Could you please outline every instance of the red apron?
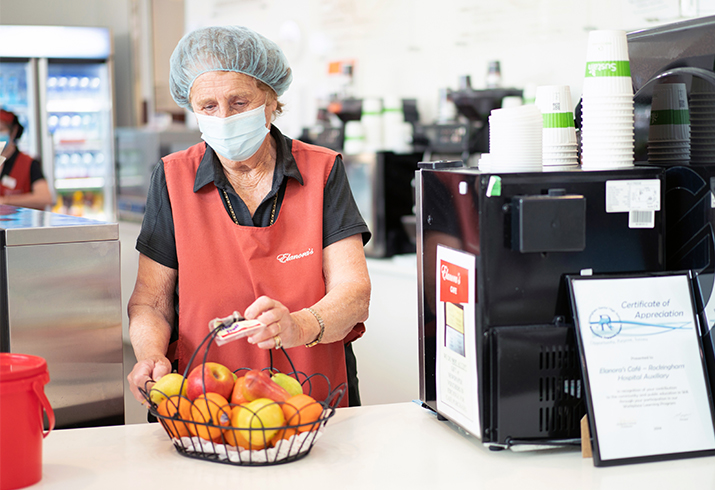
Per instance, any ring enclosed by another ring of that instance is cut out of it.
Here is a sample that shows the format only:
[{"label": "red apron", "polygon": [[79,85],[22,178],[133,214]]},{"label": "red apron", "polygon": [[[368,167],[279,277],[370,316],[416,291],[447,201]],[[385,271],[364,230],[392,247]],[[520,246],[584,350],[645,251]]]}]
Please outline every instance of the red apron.
[{"label": "red apron", "polygon": [[[284,200],[274,224],[268,227],[237,226],[226,212],[220,194],[212,183],[193,193],[196,171],[205,151],[204,142],[163,159],[174,222],[178,262],[179,306],[179,337],[177,349],[179,372],[183,373],[193,354],[209,332],[207,323],[214,318],[228,316],[234,311],[242,312],[262,294],[277,300],[293,312],[314,304],[325,295],[325,284],[322,271],[323,215],[323,189],[336,157],[333,151],[293,141],[293,153],[304,181],[303,187],[294,179],[288,179]],[[343,341],[308,348],[301,346],[286,350],[297,370],[309,376],[318,373],[328,377],[330,390],[347,381]],[[273,366],[283,372],[293,371],[282,351],[260,349],[240,339],[222,346],[211,345],[207,360],[221,363],[233,370],[240,368],[263,368],[271,365],[269,352],[273,353]],[[325,401],[329,391],[325,378],[318,376],[312,378],[312,397]],[[345,341],[353,340],[362,334],[365,325],[358,324]],[[202,347],[191,365],[201,364],[205,351]],[[347,395],[340,404],[347,407]]]},{"label": "red apron", "polygon": [[32,183],[30,179],[31,164],[33,160],[29,155],[21,152],[16,152],[17,157],[9,174],[0,179],[0,196],[25,194],[31,192],[32,188]]}]

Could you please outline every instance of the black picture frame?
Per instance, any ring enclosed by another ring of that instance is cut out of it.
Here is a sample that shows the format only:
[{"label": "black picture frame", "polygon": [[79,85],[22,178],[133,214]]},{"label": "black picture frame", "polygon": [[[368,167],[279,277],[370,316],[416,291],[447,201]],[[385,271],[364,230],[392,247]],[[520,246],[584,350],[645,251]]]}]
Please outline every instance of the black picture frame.
[{"label": "black picture frame", "polygon": [[579,301],[574,290],[575,283],[582,281],[617,281],[625,279],[651,279],[655,281],[663,277],[685,276],[688,291],[689,305],[696,334],[694,340],[697,344],[697,348],[700,355],[700,366],[710,414],[710,421],[715,432],[715,407],[703,350],[701,323],[703,321],[700,317],[696,307],[693,271],[679,271],[677,272],[666,272],[623,274],[568,275],[564,276],[567,283],[577,341],[588,416],[588,421],[592,444],[594,465],[598,467],[651,462],[709,456],[715,455],[715,443],[711,449],[674,452],[665,454],[649,452],[648,447],[644,447],[642,454],[630,457],[604,458],[601,449],[602,435],[599,431],[596,414],[600,407],[596,406],[592,391],[591,377],[589,373],[589,360],[586,354],[583,335],[584,327],[581,323],[579,312]]}]

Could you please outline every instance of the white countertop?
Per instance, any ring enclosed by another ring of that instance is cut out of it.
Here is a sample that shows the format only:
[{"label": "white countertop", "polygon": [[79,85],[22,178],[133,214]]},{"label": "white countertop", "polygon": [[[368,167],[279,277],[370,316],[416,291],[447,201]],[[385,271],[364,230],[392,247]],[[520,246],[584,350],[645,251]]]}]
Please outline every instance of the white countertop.
[{"label": "white countertop", "polygon": [[594,468],[592,459],[583,459],[578,449],[564,449],[525,452],[489,451],[478,440],[465,434],[449,422],[440,421],[430,412],[412,402],[339,409],[328,422],[323,435],[305,458],[287,464],[259,467],[237,466],[192,459],[178,454],[160,424],[144,424],[54,431],[45,439],[43,449],[43,480],[29,488],[78,490],[85,489],[222,489],[235,488],[271,490],[370,488],[411,489],[475,488],[516,489],[649,489],[715,489],[715,459],[711,457],[604,468]]}]

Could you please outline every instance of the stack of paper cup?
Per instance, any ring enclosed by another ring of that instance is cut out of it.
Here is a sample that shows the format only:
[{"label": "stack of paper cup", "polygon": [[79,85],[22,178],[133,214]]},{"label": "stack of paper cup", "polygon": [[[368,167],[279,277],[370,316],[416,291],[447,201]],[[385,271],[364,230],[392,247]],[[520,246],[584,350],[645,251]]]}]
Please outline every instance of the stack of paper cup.
[{"label": "stack of paper cup", "polygon": [[652,99],[648,143],[648,160],[651,165],[687,165],[690,161],[690,125],[686,85],[682,83],[668,83],[654,86]]},{"label": "stack of paper cup", "polygon": [[378,98],[365,98],[362,102],[362,106],[361,121],[364,132],[364,139],[365,151],[370,152],[375,152],[383,150],[383,128],[382,105],[382,100]]},{"label": "stack of paper cup", "polygon": [[501,108],[507,108],[519,106],[523,105],[523,98],[520,96],[506,96],[502,98],[501,104]]},{"label": "stack of paper cup", "polygon": [[634,159],[634,115],[633,92],[626,34],[624,31],[600,30],[589,32],[586,69],[581,106],[582,110],[581,133],[581,161],[583,169],[608,169],[632,167]]},{"label": "stack of paper cup", "polygon": [[407,134],[407,125],[411,130],[411,125],[405,123],[404,116],[402,99],[392,96],[387,96],[383,98],[383,111],[382,115],[383,121],[383,140],[384,150],[399,153],[405,153],[409,151],[409,143],[412,136]]},{"label": "stack of paper cup", "polygon": [[535,102],[542,114],[543,125],[542,136],[542,165],[547,166],[574,166],[578,165],[577,143],[570,89],[568,85],[537,86]]},{"label": "stack of paper cup", "polygon": [[702,164],[715,162],[715,87],[710,82],[699,77],[693,77],[691,88],[689,106],[691,145],[691,163]]},{"label": "stack of paper cup", "polygon": [[365,151],[365,138],[363,124],[359,121],[352,120],[345,123],[344,138],[343,152],[349,155],[353,155],[361,153]]},{"label": "stack of paper cup", "polygon": [[523,105],[514,107],[497,109],[492,110],[489,117],[489,146],[490,150],[488,158],[480,160],[479,167],[483,171],[514,172],[542,171],[542,114],[535,105]]}]

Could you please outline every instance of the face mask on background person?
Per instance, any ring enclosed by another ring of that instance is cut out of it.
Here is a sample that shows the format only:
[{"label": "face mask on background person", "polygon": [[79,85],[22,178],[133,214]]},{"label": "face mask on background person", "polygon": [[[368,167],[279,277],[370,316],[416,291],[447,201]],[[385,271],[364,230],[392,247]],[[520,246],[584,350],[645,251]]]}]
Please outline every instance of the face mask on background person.
[{"label": "face mask on background person", "polygon": [[10,136],[9,132],[0,132],[0,152],[4,150],[6,146],[10,143]]},{"label": "face mask on background person", "polygon": [[265,109],[265,104],[253,110],[223,118],[219,117],[200,114],[195,114],[202,134],[202,139],[207,142],[216,153],[233,161],[243,161],[254,155],[260,147],[269,131],[266,126]]}]

